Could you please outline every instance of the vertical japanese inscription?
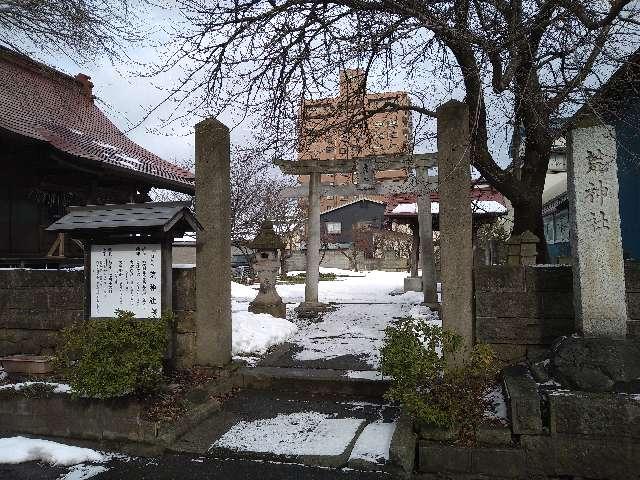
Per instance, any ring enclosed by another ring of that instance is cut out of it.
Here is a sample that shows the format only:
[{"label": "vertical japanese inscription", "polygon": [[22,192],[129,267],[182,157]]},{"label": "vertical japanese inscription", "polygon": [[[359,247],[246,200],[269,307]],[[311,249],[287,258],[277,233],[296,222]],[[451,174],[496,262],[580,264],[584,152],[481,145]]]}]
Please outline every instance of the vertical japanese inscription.
[{"label": "vertical japanese inscription", "polygon": [[612,126],[597,124],[577,128],[571,132],[570,138],[568,164],[568,179],[571,222],[571,246],[574,257],[574,301],[577,333],[588,336],[622,337],[626,335],[626,313],[624,266],[621,241],[615,130]]},{"label": "vertical japanese inscription", "polygon": [[124,244],[120,245],[93,245],[91,249],[91,317],[113,317],[118,309],[131,311],[139,318],[159,317],[161,313],[160,263],[161,255],[159,244]]}]

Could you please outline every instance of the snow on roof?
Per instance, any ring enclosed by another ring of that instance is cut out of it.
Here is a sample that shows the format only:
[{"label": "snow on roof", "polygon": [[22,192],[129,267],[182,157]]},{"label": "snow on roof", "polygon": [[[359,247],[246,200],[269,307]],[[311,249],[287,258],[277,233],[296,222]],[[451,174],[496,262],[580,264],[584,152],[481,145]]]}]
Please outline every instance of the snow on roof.
[{"label": "snow on roof", "polygon": [[57,150],[110,167],[121,168],[145,179],[154,186],[189,192],[195,191],[194,174],[160,158],[129,139],[98,107],[94,101],[88,76],[80,74],[74,78],[7,48],[0,47],[0,74],[2,81],[0,88],[0,128],[47,143]]},{"label": "snow on roof", "polygon": [[[503,214],[507,212],[506,207],[499,202],[492,200],[473,200],[471,203],[472,211],[475,213],[492,213]],[[416,215],[418,212],[418,207],[417,203],[401,203],[394,208],[391,213],[393,215]],[[439,202],[431,202],[431,214],[439,214]]]}]

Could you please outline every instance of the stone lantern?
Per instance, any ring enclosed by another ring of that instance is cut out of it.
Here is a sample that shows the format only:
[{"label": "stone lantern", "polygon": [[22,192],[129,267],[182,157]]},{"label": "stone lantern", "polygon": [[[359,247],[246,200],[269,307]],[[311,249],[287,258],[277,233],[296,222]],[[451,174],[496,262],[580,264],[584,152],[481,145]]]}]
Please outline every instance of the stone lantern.
[{"label": "stone lantern", "polygon": [[252,258],[252,265],[260,283],[259,293],[255,299],[249,304],[249,311],[256,313],[267,313],[275,317],[286,318],[286,307],[275,288],[276,280],[280,265],[278,254],[278,250],[284,249],[284,244],[281,239],[274,231],[272,222],[267,220],[263,222],[257,235],[249,245],[255,252]]}]

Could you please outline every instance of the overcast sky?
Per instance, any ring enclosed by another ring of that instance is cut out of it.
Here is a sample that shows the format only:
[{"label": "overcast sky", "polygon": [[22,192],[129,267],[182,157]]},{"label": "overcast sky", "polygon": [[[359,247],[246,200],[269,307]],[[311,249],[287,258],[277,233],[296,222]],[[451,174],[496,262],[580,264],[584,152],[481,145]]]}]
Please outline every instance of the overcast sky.
[{"label": "overcast sky", "polygon": [[[40,55],[38,59],[73,76],[80,72],[91,76],[98,105],[128,136],[141,145],[165,159],[178,163],[192,161],[194,147],[193,126],[202,119],[188,113],[182,120],[167,125],[166,119],[176,108],[171,104],[167,104],[141,123],[147,111],[158,104],[164,97],[163,89],[176,85],[181,72],[176,69],[159,77],[148,78],[139,75],[145,71],[141,65],[153,63],[157,59],[158,49],[149,45],[167,38],[165,30],[173,27],[180,28],[180,18],[176,18],[177,13],[164,9],[156,10],[144,11],[144,24],[150,33],[146,47],[141,46],[129,48],[127,54],[131,59],[114,64],[105,59],[97,59],[91,63],[79,65],[67,57]],[[235,118],[228,111],[218,119],[232,128],[231,135],[232,144],[247,147],[251,141],[252,122],[256,118],[251,116],[238,126]],[[429,85],[432,90],[432,108],[452,97],[462,99],[463,91],[444,84],[441,79],[418,76],[414,81]],[[490,147],[499,164],[505,166],[509,163],[508,151],[511,132],[508,126],[504,128],[492,128],[493,133],[490,137]],[[411,80],[402,77],[398,71],[398,75],[392,75],[387,88],[394,90],[412,90]],[[417,145],[415,152],[434,150],[436,145],[430,144]],[[489,111],[499,111],[498,106],[491,103],[491,99],[487,98]],[[421,124],[418,115],[414,113],[414,126]],[[432,131],[435,125],[431,122],[426,129]],[[369,85],[373,91],[378,90],[375,85]],[[336,82],[339,75],[335,72]]]}]

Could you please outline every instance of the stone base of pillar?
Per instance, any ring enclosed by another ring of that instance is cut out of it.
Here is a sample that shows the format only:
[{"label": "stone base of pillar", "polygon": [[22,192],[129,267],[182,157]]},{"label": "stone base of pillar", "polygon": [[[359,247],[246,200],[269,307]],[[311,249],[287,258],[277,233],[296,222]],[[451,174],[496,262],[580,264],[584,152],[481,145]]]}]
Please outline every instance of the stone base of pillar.
[{"label": "stone base of pillar", "polygon": [[298,316],[302,318],[316,318],[326,312],[335,310],[335,307],[325,303],[319,302],[302,302],[295,310]]},{"label": "stone base of pillar", "polygon": [[283,302],[276,304],[266,304],[256,303],[250,302],[248,310],[251,312],[257,314],[264,313],[280,318],[286,318],[286,306]]},{"label": "stone base of pillar", "polygon": [[417,292],[422,292],[422,277],[404,277],[404,292],[414,291]]}]

